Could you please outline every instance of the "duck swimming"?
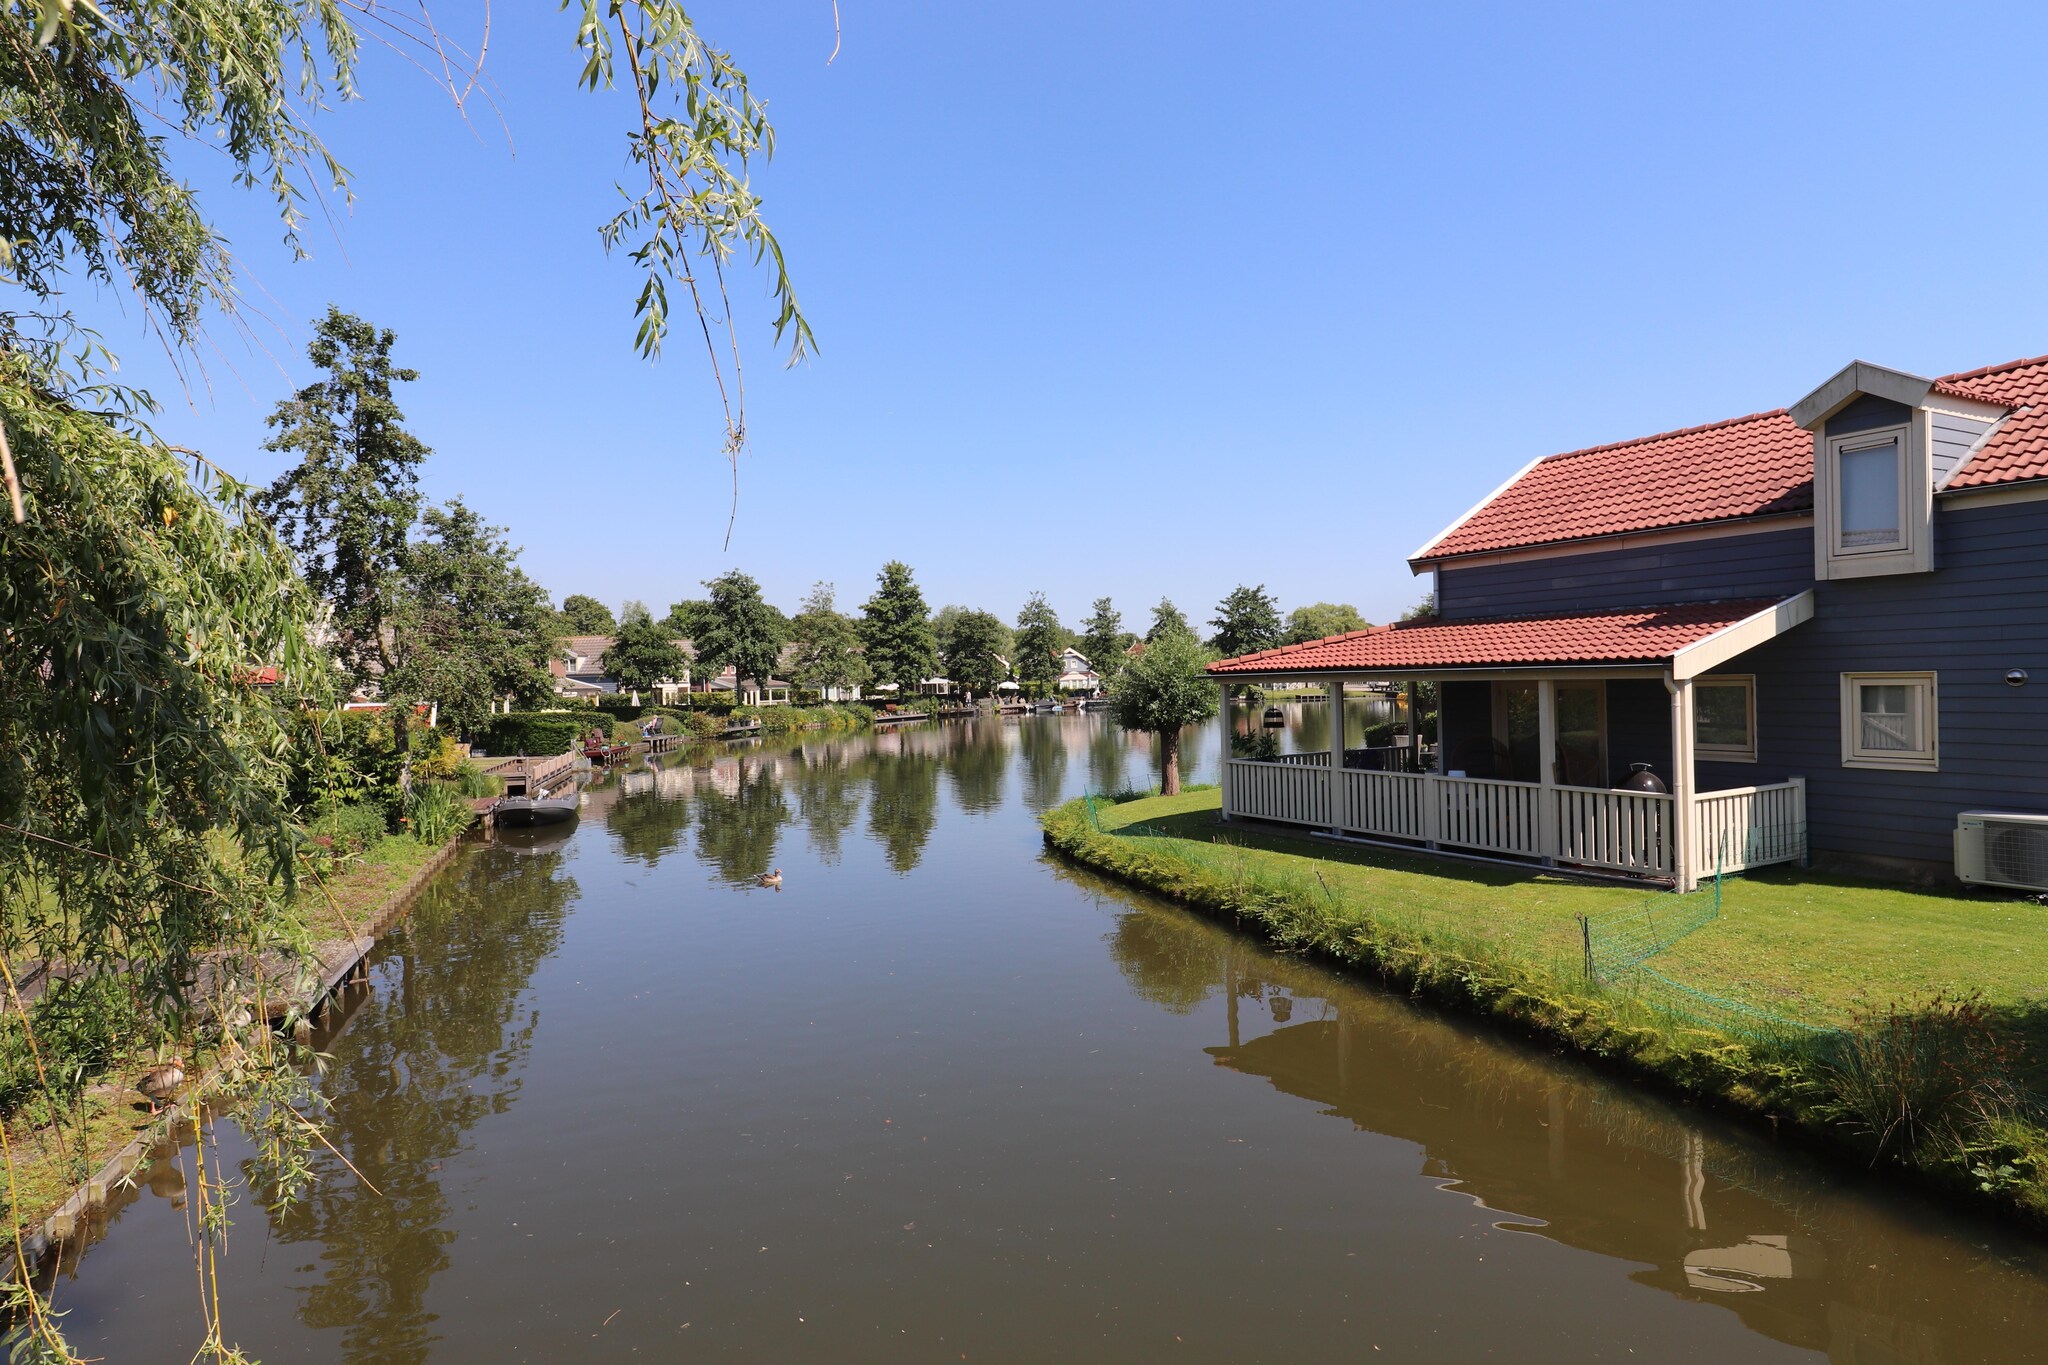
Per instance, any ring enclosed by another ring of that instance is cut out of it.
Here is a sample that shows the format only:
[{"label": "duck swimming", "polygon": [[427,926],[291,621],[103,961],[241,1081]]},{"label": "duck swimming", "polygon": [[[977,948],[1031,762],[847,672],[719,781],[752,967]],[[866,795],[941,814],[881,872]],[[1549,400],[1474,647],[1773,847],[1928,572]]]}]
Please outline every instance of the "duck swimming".
[{"label": "duck swimming", "polygon": [[760,886],[780,890],[783,880],[783,874],[779,867],[770,872],[758,874],[755,879]]}]

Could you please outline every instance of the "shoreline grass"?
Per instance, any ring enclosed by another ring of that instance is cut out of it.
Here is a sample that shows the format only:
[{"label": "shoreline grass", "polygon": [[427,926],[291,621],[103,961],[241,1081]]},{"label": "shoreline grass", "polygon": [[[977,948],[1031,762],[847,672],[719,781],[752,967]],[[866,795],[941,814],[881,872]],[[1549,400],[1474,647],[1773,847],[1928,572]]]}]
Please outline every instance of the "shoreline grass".
[{"label": "shoreline grass", "polygon": [[[154,1046],[118,1046],[64,1105],[61,1120],[53,1120],[48,1102],[38,1095],[5,1118],[12,1180],[0,1211],[11,1241],[13,1232],[30,1233],[122,1149],[156,1122],[131,1084],[134,1076],[160,1059]],[[314,941],[356,937],[441,849],[404,834],[386,834],[322,882],[303,879],[288,911]],[[199,1075],[208,1062],[201,1057],[187,1059],[189,1073]]]},{"label": "shoreline grass", "polygon": [[1928,1182],[2044,1227],[2048,1216],[2048,909],[2026,901],[1939,893],[1789,870],[1727,880],[1721,917],[1658,955],[1656,970],[1692,990],[1748,1003],[1811,1027],[1732,1029],[1633,994],[1625,981],[1587,981],[1577,916],[1623,910],[1669,894],[1579,881],[1522,869],[1344,844],[1217,820],[1218,795],[1211,789],[1100,805],[1074,801],[1041,817],[1048,846],[1080,864],[1245,927],[1283,948],[1310,953],[1441,1006],[1490,1017],[1682,1096],[1755,1117],[1843,1157]]}]

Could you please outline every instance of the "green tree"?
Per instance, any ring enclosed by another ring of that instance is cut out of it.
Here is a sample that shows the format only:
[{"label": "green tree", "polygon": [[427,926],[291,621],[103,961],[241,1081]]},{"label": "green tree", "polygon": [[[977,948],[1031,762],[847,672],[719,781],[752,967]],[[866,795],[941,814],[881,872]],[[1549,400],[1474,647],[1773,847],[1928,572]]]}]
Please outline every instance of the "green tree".
[{"label": "green tree", "polygon": [[547,665],[554,651],[555,623],[545,592],[522,571],[502,529],[488,525],[459,499],[424,513],[425,536],[409,547],[403,581],[392,618],[393,669],[386,681],[391,692],[437,703],[441,723],[466,736],[481,728],[498,698],[509,697],[517,704],[539,705],[553,690]]},{"label": "green tree", "polygon": [[1400,619],[1406,621],[1432,617],[1436,615],[1437,605],[1435,592],[1431,592],[1424,595],[1415,605],[1404,611]]},{"label": "green tree", "polygon": [[859,646],[859,636],[853,621],[836,610],[836,596],[833,583],[817,582],[790,624],[790,637],[795,646],[791,667],[793,684],[817,692],[832,688],[850,689],[865,684],[870,673]]},{"label": "green tree", "polygon": [[572,594],[564,598],[558,616],[558,629],[562,635],[611,635],[616,632],[617,622],[610,609],[596,599],[583,594]]},{"label": "green tree", "polygon": [[1042,592],[1033,592],[1018,615],[1015,634],[1016,654],[1013,665],[1020,680],[1029,686],[1049,687],[1059,676],[1063,631],[1059,619]]},{"label": "green tree", "polygon": [[1001,659],[1007,632],[998,618],[987,612],[964,609],[951,623],[945,635],[945,644],[941,662],[944,675],[972,694],[985,696],[993,692],[1007,674]]},{"label": "green tree", "polygon": [[659,682],[681,679],[690,664],[667,626],[656,621],[643,609],[638,612],[625,612],[613,643],[601,657],[603,670],[624,689],[646,692]]},{"label": "green tree", "polygon": [[306,354],[325,376],[279,404],[267,422],[275,433],[264,448],[298,456],[298,463],[280,475],[258,501],[284,542],[296,550],[306,582],[329,607],[334,654],[355,685],[374,684],[393,667],[386,629],[420,503],[416,471],[430,451],[406,429],[393,386],[418,379],[417,372],[392,362],[395,334],[331,306],[318,324]]},{"label": "green tree", "polygon": [[735,669],[736,682],[751,680],[764,685],[772,675],[786,637],[787,624],[781,613],[763,600],[758,583],[742,571],[734,570],[704,583],[709,595],[702,610],[695,613],[697,630],[691,639],[699,667],[712,676],[729,666]]},{"label": "green tree", "polygon": [[1143,639],[1148,646],[1169,634],[1175,633],[1193,636],[1192,627],[1186,617],[1169,599],[1163,597],[1153,609],[1152,620]]},{"label": "green tree", "polygon": [[297,744],[284,698],[323,701],[333,673],[310,637],[315,602],[245,487],[204,467],[196,482],[185,454],[131,434],[53,394],[50,374],[20,351],[0,351],[0,419],[22,477],[24,520],[0,516],[0,906],[0,951],[12,958],[83,964],[116,962],[145,1004],[174,1026],[198,955],[219,945],[270,943],[277,923],[265,916],[296,862],[289,791]]},{"label": "green tree", "polygon": [[1110,689],[1113,716],[1122,729],[1149,732],[1157,737],[1162,767],[1162,795],[1179,793],[1181,730],[1215,716],[1219,703],[1218,689],[1205,672],[1207,660],[1197,640],[1189,633],[1166,631],[1125,667]]},{"label": "green tree", "polygon": [[701,628],[702,614],[708,604],[703,599],[691,599],[672,604],[667,615],[663,620],[663,625],[675,635],[692,640]]},{"label": "green tree", "polygon": [[1082,634],[1078,647],[1106,685],[1123,666],[1125,645],[1121,618],[1110,597],[1105,596],[1095,600],[1090,614],[1082,623]]},{"label": "green tree", "polygon": [[1307,642],[1349,632],[1367,629],[1370,625],[1354,607],[1348,604],[1317,603],[1297,608],[1289,615],[1284,643],[1291,644]]},{"label": "green tree", "polygon": [[1235,657],[1275,647],[1283,641],[1285,632],[1276,600],[1265,592],[1262,584],[1255,587],[1237,586],[1218,606],[1218,615],[1209,622],[1217,630],[1210,643],[1224,658]]},{"label": "green tree", "polygon": [[907,694],[936,669],[936,644],[927,604],[907,564],[892,560],[881,569],[875,594],[863,605],[860,632],[868,665],[877,683],[893,683]]}]

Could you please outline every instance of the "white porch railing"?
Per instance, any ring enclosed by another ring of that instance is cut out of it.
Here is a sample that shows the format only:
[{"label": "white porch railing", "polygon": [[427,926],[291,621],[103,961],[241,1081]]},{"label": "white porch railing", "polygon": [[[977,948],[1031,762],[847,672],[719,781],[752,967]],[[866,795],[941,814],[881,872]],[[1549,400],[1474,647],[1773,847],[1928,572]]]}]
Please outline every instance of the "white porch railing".
[{"label": "white porch railing", "polygon": [[1297,763],[1272,763],[1247,760],[1232,760],[1225,786],[1229,804],[1228,815],[1329,827],[1328,805],[1329,785],[1328,770]]},{"label": "white porch railing", "polygon": [[[1230,761],[1226,778],[1227,814],[1464,849],[1658,877],[1676,876],[1676,798],[1668,794],[1576,787],[1548,788],[1531,783],[1346,769],[1337,774],[1335,819],[1330,811],[1331,773],[1308,754],[1293,762]],[[1696,877],[1800,858],[1805,854],[1804,783],[1797,779],[1787,783],[1696,795],[1691,859]]]},{"label": "white porch railing", "polygon": [[1695,799],[1695,869],[1698,876],[1709,877],[1717,870],[1732,872],[1773,863],[1804,859],[1807,853],[1804,780],[1796,778],[1786,783],[1698,793]]}]

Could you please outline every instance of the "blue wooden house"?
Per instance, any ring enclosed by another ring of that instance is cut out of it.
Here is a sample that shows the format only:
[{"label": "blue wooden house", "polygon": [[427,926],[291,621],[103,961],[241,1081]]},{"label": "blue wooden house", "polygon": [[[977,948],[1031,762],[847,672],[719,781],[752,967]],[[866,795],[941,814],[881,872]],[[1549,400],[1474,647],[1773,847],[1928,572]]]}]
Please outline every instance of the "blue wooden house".
[{"label": "blue wooden house", "polygon": [[1412,570],[1434,578],[1435,616],[1223,661],[1210,668],[1225,688],[1242,681],[1438,684],[1438,746],[1354,749],[1339,732],[1327,753],[1225,762],[1224,816],[1286,821],[1350,835],[1653,877],[1687,888],[1704,875],[1829,852],[1901,872],[1951,874],[2010,886],[2048,886],[2048,681],[2048,356],[1932,379],[1856,362],[1788,408],[1534,460],[1410,558]]}]

